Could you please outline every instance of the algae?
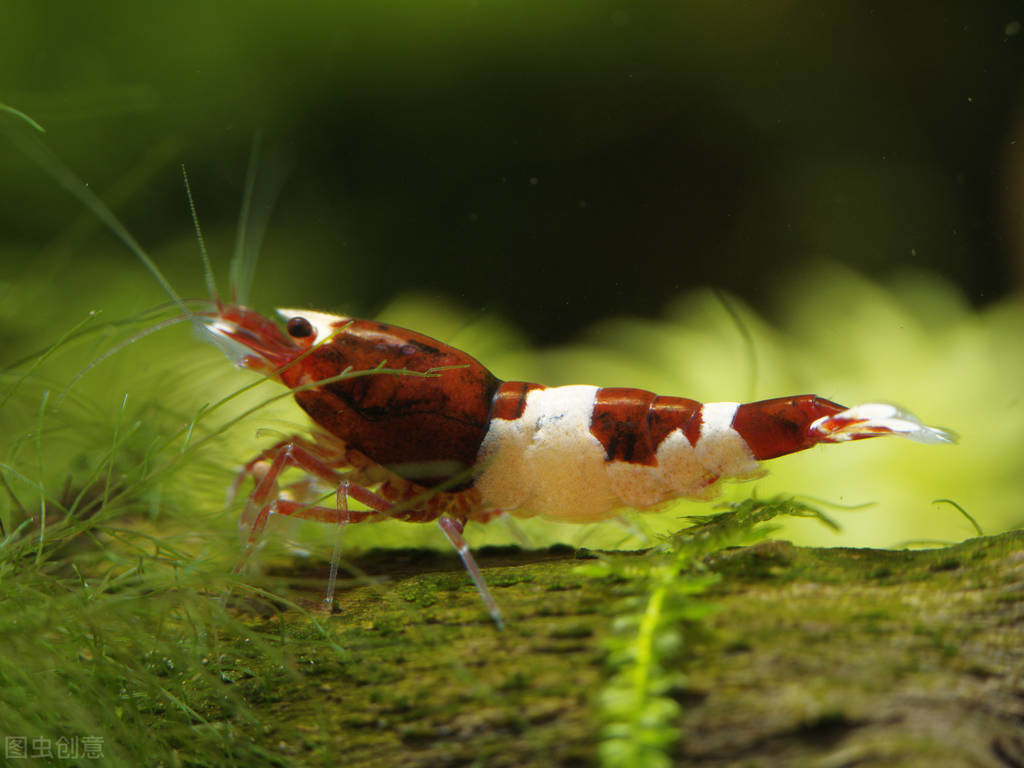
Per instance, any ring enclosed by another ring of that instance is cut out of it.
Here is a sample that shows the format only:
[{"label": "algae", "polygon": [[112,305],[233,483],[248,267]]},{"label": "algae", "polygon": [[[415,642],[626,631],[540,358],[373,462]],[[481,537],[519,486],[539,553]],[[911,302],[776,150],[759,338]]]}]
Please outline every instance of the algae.
[{"label": "algae", "polygon": [[[1024,532],[1013,532],[937,550],[913,551],[799,548],[778,540],[722,551],[707,557],[705,566],[722,577],[708,592],[718,610],[702,619],[703,632],[674,661],[686,682],[668,693],[679,704],[673,760],[682,766],[931,765],[1014,766],[1024,758]],[[226,653],[234,673],[222,681],[247,703],[253,723],[237,725],[240,733],[282,764],[369,766],[388,765],[579,766],[597,764],[600,721],[595,706],[605,680],[605,641],[631,583],[577,577],[580,556],[562,550],[523,554],[521,563],[507,550],[477,555],[509,622],[506,632],[496,631],[456,558],[407,550],[387,555],[401,564],[388,583],[352,583],[339,590],[334,613],[319,616],[328,638],[296,611],[253,612],[245,621],[277,636],[291,663],[268,668],[267,656],[243,642]],[[215,690],[196,691],[193,705],[211,720],[231,721]],[[191,755],[182,744],[182,764],[218,764],[210,755]],[[365,555],[356,565],[379,570],[382,551]],[[304,577],[293,562],[291,578]],[[316,594],[306,607],[316,612]]]}]

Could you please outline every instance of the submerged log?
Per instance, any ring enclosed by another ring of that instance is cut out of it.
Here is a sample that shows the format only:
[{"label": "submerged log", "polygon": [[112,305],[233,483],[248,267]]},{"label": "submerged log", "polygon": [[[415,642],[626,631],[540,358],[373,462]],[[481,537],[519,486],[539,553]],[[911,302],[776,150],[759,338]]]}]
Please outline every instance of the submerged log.
[{"label": "submerged log", "polygon": [[[670,659],[677,682],[666,691],[679,707],[666,757],[674,764],[689,766],[1024,766],[1024,532],[1013,532],[937,550],[911,551],[800,548],[779,540],[719,552],[705,562],[722,580],[701,597],[717,607]],[[240,690],[262,728],[246,728],[271,756],[311,764],[357,766],[582,766],[596,764],[603,732],[598,703],[608,679],[608,637],[627,596],[639,597],[630,582],[588,578],[576,572],[585,555],[564,548],[532,553],[509,550],[479,552],[479,561],[508,622],[504,633],[496,630],[456,558],[415,551],[374,551],[356,561],[359,568],[386,575],[386,583],[360,583],[339,591],[336,613],[317,618],[329,641],[296,611],[240,618],[270,633],[278,625],[299,674],[257,673],[260,685]],[[276,576],[297,577],[293,563],[277,567]]]}]

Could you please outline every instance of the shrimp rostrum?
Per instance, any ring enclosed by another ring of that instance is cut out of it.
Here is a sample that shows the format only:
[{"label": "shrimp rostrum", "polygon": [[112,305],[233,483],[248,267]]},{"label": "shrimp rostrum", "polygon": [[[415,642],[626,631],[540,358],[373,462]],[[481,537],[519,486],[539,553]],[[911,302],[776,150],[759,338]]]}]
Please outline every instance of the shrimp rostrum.
[{"label": "shrimp rostrum", "polygon": [[[295,399],[317,426],[313,440],[298,436],[282,441],[246,465],[235,487],[249,474],[256,480],[243,521],[249,530],[245,559],[258,542],[269,516],[276,514],[339,524],[394,518],[419,522],[436,521],[461,556],[494,621],[501,626],[500,613],[461,534],[467,521],[485,522],[502,513],[567,522],[601,521],[626,508],[648,510],[677,498],[714,498],[721,480],[753,478],[763,473],[759,462],[819,445],[894,434],[924,443],[952,442],[950,435],[891,405],[873,403],[847,407],[811,394],[747,403],[704,403],[632,388],[554,387],[498,379],[470,355],[420,333],[374,321],[282,308],[283,328],[248,308],[220,305],[205,325],[223,347],[228,340],[240,365],[274,377],[295,391]],[[339,490],[335,507],[305,504],[279,492],[278,477],[287,467],[296,467]],[[348,499],[359,501],[367,510],[349,510]],[[345,371],[370,374],[343,377]]]}]

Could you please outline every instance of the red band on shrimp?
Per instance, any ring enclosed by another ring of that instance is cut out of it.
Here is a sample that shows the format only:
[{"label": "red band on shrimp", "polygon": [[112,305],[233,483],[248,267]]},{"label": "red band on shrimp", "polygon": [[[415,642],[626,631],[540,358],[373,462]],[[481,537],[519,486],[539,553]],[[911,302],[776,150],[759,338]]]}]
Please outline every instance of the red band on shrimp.
[{"label": "red band on shrimp", "polygon": [[682,429],[684,435],[692,446],[699,440],[701,428],[701,403],[691,399],[672,396],[657,396],[654,400],[648,419],[648,427],[652,445],[657,449],[666,437],[677,429]]},{"label": "red band on shrimp", "polygon": [[515,420],[521,417],[525,409],[527,396],[530,391],[544,388],[543,385],[528,382],[516,381],[509,381],[501,384],[494,396],[491,412],[491,419]]},{"label": "red band on shrimp", "polygon": [[809,430],[810,425],[820,418],[842,412],[844,407],[826,399],[811,395],[803,395],[794,397],[784,397],[739,405],[731,426],[745,439],[756,460],[764,460],[806,449],[821,441],[821,437]]},{"label": "red band on shrimp", "polygon": [[603,445],[607,461],[622,461],[634,464],[652,466],[657,464],[655,455],[656,445],[652,445],[647,425],[651,407],[656,397],[653,393],[641,389],[625,388],[604,388],[597,391],[589,431]]}]

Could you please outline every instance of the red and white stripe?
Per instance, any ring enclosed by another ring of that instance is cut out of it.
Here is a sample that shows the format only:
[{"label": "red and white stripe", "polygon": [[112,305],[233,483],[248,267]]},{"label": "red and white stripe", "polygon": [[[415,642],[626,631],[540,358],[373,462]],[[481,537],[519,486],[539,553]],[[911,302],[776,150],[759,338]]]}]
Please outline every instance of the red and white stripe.
[{"label": "red and white stripe", "polygon": [[571,386],[549,388],[521,382],[504,382],[496,394],[490,425],[477,456],[480,472],[473,486],[481,493],[483,506],[525,516],[538,515],[564,522],[598,521],[613,516],[623,507],[648,509],[675,498],[707,499],[716,496],[720,479],[749,479],[763,474],[760,461],[811,447],[822,442],[836,442],[894,433],[924,442],[949,441],[947,433],[920,424],[914,417],[888,405],[870,404],[847,408],[810,394],[745,404],[726,402],[701,404],[684,398],[664,397],[639,389]]}]

